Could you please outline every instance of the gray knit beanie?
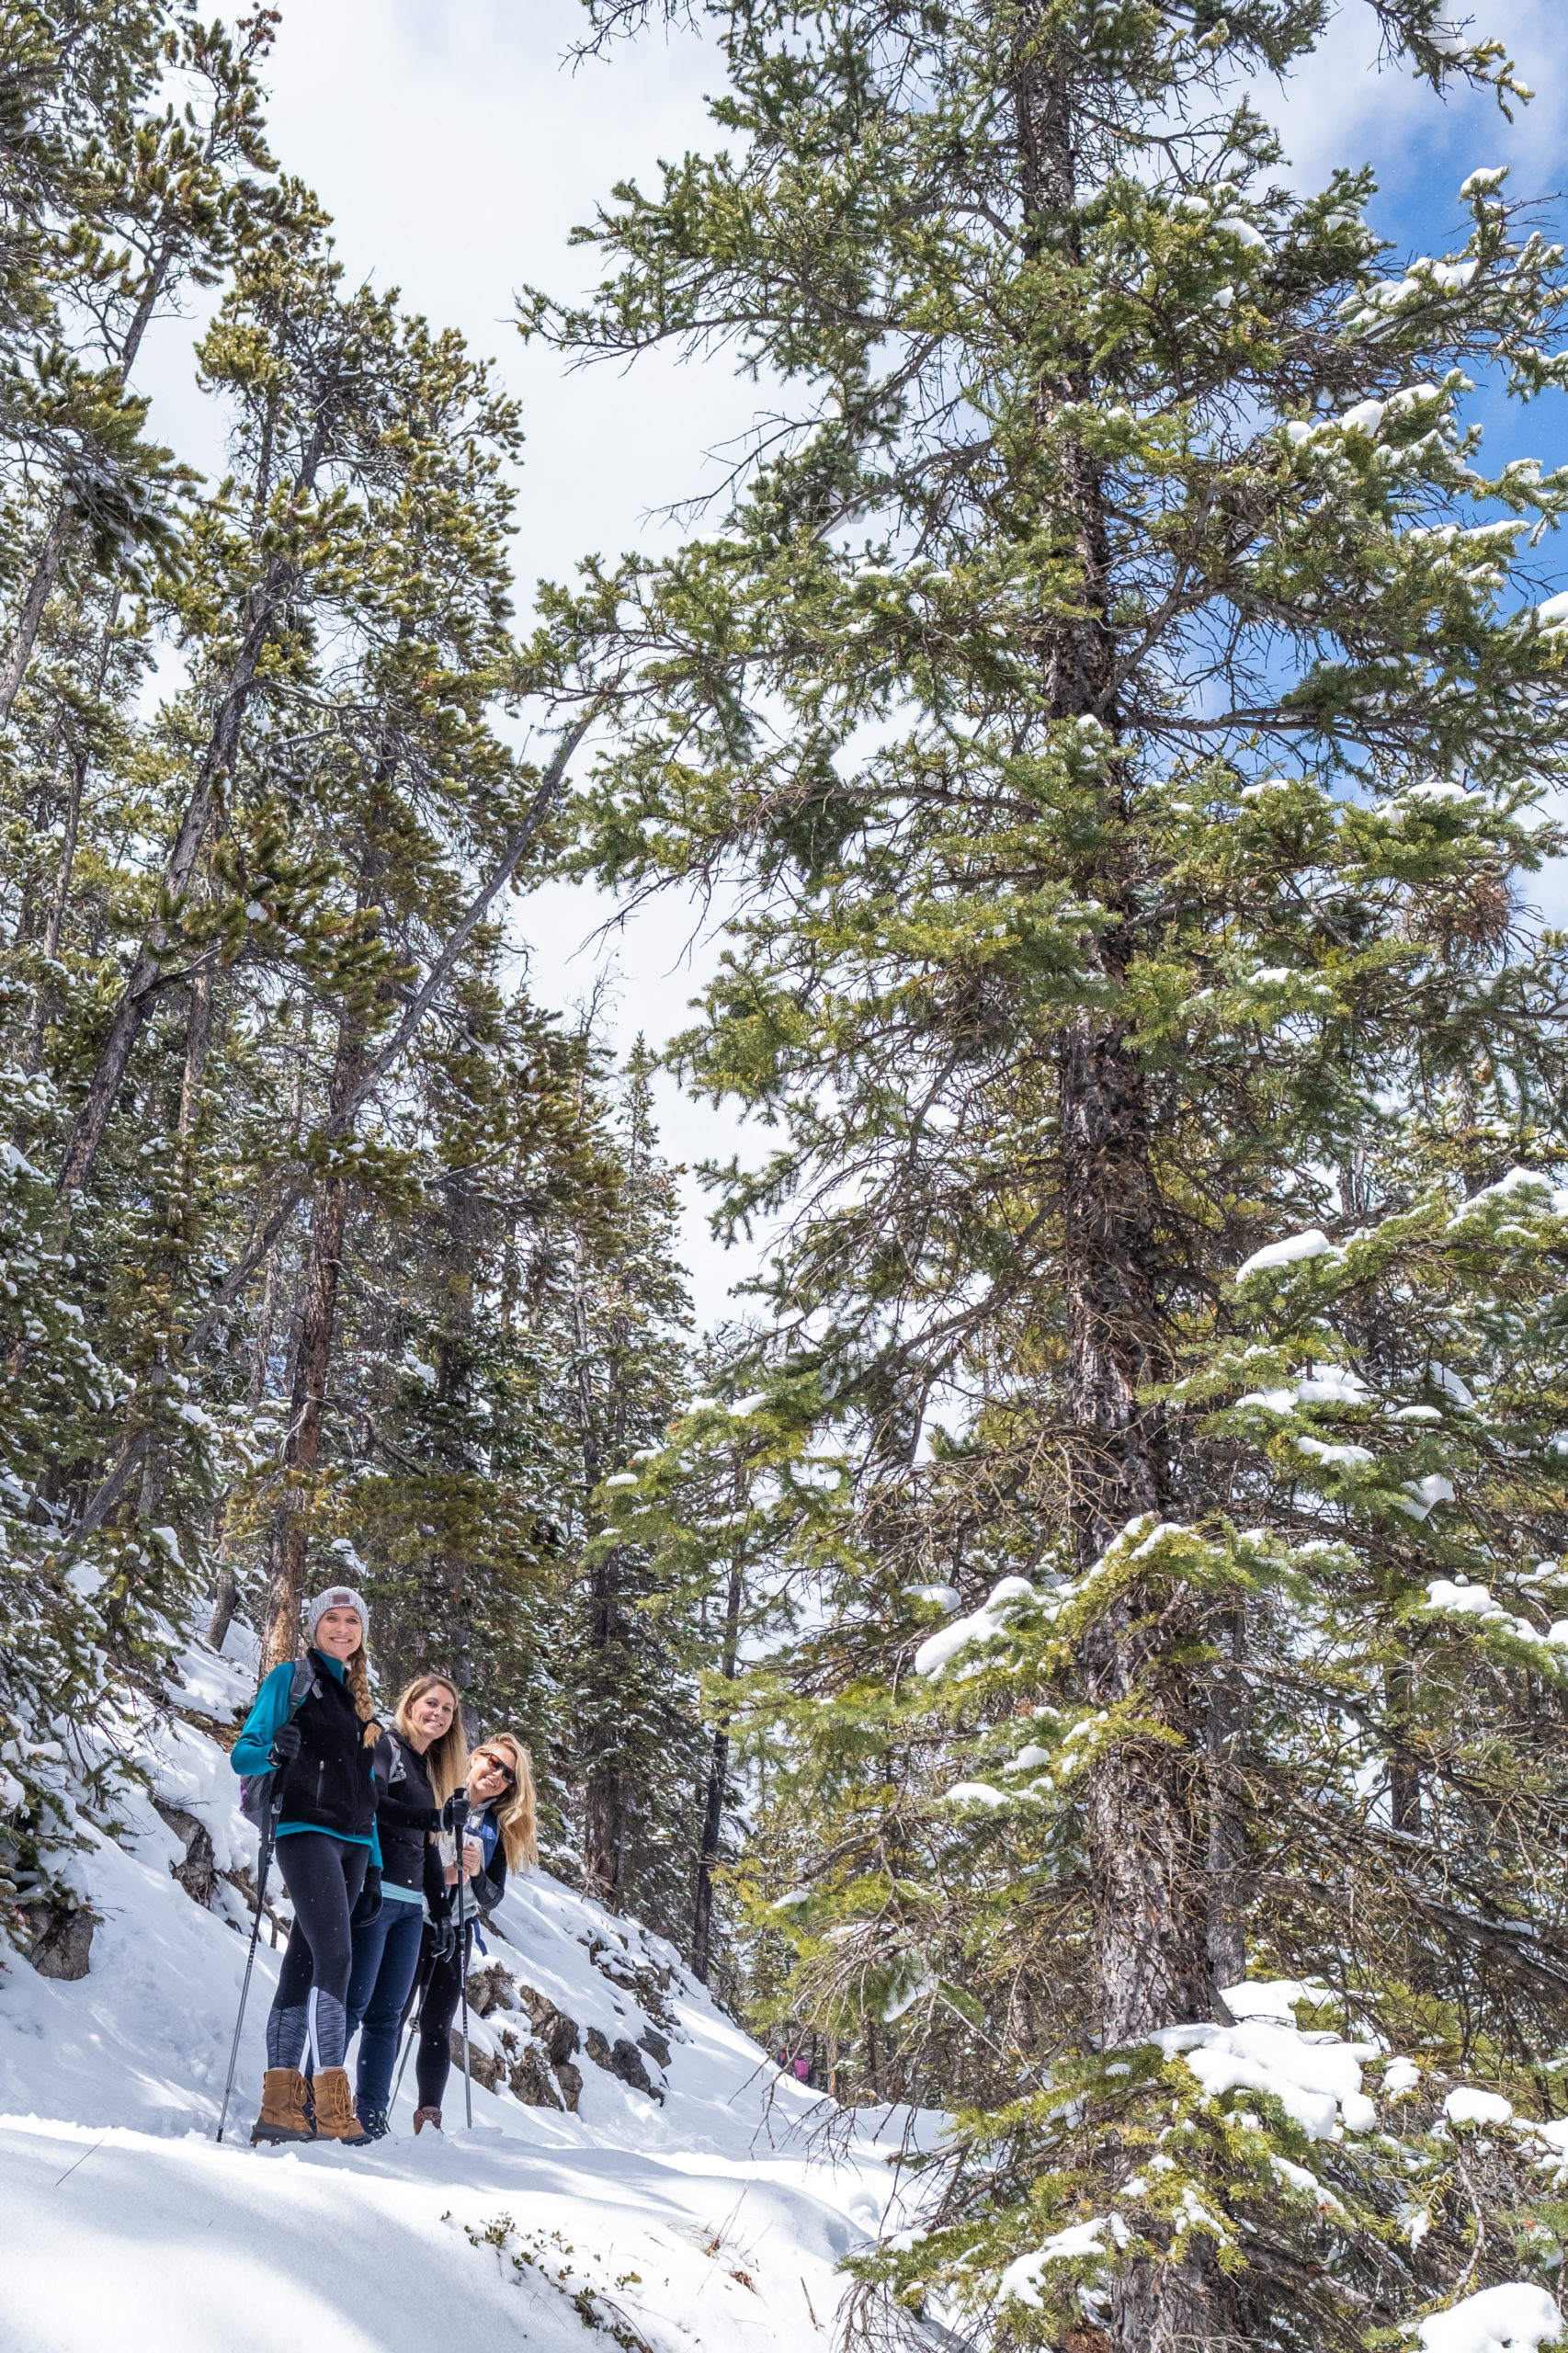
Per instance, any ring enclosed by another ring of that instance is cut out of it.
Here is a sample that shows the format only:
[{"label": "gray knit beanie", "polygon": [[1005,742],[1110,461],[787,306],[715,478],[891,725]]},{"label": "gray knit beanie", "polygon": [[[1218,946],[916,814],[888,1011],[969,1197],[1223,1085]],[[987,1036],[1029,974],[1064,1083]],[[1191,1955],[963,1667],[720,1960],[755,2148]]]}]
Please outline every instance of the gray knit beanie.
[{"label": "gray knit beanie", "polygon": [[369,1611],[362,1596],[355,1589],[340,1585],[328,1587],[308,1603],[306,1611],[307,1639],[313,1645],[320,1619],[331,1608],[349,1608],[358,1613],[362,1630],[362,1643],[368,1647],[369,1626]]}]

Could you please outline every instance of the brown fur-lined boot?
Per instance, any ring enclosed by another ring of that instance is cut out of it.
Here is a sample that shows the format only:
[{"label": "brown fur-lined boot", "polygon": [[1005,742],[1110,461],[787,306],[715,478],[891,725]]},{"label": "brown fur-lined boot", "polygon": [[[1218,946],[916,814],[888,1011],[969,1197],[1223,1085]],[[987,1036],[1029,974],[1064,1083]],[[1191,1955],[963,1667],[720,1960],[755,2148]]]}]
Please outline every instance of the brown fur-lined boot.
[{"label": "brown fur-lined boot", "polygon": [[317,2138],[335,2140],[346,2146],[368,2146],[371,2136],[364,2131],[358,2121],[346,2068],[338,2067],[322,2070],[314,2075],[314,2098]]},{"label": "brown fur-lined boot", "polygon": [[437,2107],[426,2106],[416,2109],[414,2119],[414,2130],[416,2136],[426,2124],[430,2124],[438,2133],[442,2128],[441,2109]]},{"label": "brown fur-lined boot", "polygon": [[307,2089],[302,2073],[297,2069],[269,2069],[265,2072],[263,2106],[250,2135],[252,2143],[268,2143],[308,2142],[315,2136],[306,2108]]}]

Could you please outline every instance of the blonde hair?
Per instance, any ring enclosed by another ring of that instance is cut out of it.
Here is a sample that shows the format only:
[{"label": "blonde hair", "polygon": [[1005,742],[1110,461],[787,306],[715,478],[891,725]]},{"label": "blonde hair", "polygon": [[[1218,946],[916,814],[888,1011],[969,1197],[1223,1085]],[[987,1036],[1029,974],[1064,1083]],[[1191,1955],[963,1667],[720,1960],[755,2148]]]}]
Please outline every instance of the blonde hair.
[{"label": "blonde hair", "polygon": [[537,1864],[537,1803],[530,1753],[516,1734],[505,1730],[491,1736],[480,1745],[484,1747],[502,1745],[510,1752],[516,1779],[503,1799],[492,1802],[509,1874],[527,1865]]},{"label": "blonde hair", "polygon": [[416,1701],[434,1688],[444,1690],[452,1698],[452,1719],[446,1732],[422,1752],[437,1808],[466,1780],[470,1756],[462,1722],[460,1696],[449,1677],[427,1672],[412,1679],[399,1695],[392,1719],[398,1733],[417,1749],[418,1738],[409,1712]]}]

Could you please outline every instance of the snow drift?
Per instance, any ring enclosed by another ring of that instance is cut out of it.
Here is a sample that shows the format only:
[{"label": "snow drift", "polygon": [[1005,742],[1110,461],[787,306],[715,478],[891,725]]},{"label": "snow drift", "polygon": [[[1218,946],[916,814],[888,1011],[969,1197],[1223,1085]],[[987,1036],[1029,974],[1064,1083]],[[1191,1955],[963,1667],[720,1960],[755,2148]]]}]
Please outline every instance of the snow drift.
[{"label": "snow drift", "polygon": [[464,2130],[460,2075],[449,2086],[446,2136],[412,2138],[412,2068],[394,2109],[393,2137],[367,2151],[249,2148],[263,2063],[263,2025],[281,1954],[263,1927],[227,2141],[213,2143],[251,1918],[232,1879],[255,1868],[225,1752],[199,1721],[226,1722],[249,1700],[249,1669],[198,1650],[184,1660],[178,1717],[122,1731],[153,1790],[117,1801],[111,1821],[81,1820],[74,1877],[95,1922],[85,1977],[50,1978],[0,1945],[0,2208],[8,2217],[0,2353],[270,2353],[293,2341],[347,2353],[408,2353],[431,2342],[517,2341],[550,2353],[606,2337],[645,2353],[826,2353],[843,2286],[838,2260],[882,2226],[896,2181],[889,2162],[909,2119],[881,2111],[843,2119],[826,2097],[782,2075],[685,1972],[673,1948],[538,1871],[514,1881],[475,1960],[487,2010],[474,2024],[474,2128]]}]

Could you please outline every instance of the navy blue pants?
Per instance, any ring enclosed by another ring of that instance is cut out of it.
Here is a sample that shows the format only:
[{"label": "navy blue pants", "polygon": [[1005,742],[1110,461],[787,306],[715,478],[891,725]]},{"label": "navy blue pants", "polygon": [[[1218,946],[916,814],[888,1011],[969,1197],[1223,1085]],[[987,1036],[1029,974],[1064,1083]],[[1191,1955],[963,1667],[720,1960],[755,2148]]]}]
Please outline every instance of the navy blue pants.
[{"label": "navy blue pants", "polygon": [[398,2046],[400,2019],[418,1965],[423,1923],[423,1904],[406,1904],[386,1894],[384,1888],[381,1907],[375,1920],[353,1929],[352,1961],[346,2002],[348,2035],[362,2029],[357,2064],[357,2105],[361,2115],[368,2109],[384,2112],[388,2107]]}]

